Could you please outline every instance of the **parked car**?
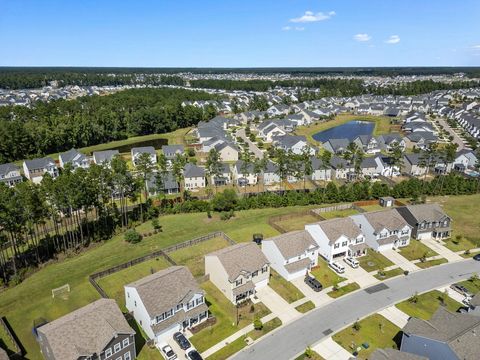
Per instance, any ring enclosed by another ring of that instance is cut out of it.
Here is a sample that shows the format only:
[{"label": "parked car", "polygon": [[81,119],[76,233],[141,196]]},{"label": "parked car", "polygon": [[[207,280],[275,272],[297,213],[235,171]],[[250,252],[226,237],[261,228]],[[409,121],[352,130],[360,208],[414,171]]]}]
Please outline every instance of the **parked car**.
[{"label": "parked car", "polygon": [[176,332],[173,336],[174,340],[175,340],[182,350],[186,350],[191,347],[191,345],[187,338],[180,332]]},{"label": "parked car", "polygon": [[314,291],[318,292],[322,290],[323,287],[321,283],[314,277],[307,275],[304,280],[307,285],[311,287]]},{"label": "parked car", "polygon": [[449,287],[453,290],[467,297],[469,296],[472,297],[472,295],[468,290],[468,289],[463,286],[459,284],[453,284]]},{"label": "parked car", "polygon": [[470,306],[470,301],[471,303],[472,297],[470,296],[466,296],[462,301],[463,304],[467,306]]},{"label": "parked car", "polygon": [[162,352],[162,354],[165,358],[167,360],[172,360],[177,359],[177,355],[176,354],[169,345],[166,345],[161,348]]},{"label": "parked car", "polygon": [[345,267],[341,264],[337,262],[330,262],[329,265],[333,270],[340,274],[341,274],[345,272]]},{"label": "parked car", "polygon": [[456,311],[459,313],[460,313],[464,314],[469,312],[470,310],[470,308],[468,307],[461,307]]},{"label": "parked car", "polygon": [[349,257],[345,257],[344,260],[350,267],[354,268],[354,269],[359,267],[359,263],[355,258]]},{"label": "parked car", "polygon": [[195,350],[191,350],[185,354],[186,359],[191,360],[203,360],[203,359],[199,353]]},{"label": "parked car", "polygon": [[474,256],[473,257],[474,260],[479,261],[480,261],[480,253],[478,254],[477,254]]}]

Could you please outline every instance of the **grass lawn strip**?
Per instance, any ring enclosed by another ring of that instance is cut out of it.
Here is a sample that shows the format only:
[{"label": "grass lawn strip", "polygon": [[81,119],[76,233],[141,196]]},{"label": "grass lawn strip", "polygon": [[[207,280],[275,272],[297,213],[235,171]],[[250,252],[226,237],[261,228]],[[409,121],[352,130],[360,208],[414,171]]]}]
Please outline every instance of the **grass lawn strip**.
[{"label": "grass lawn strip", "polygon": [[380,276],[378,273],[373,276],[379,280],[384,280],[397,276],[404,274],[404,270],[400,268],[394,268],[396,269],[389,270],[384,272],[384,276]]},{"label": "grass lawn strip", "polygon": [[[429,320],[439,307],[442,306],[446,306],[448,310],[454,312],[463,305],[447,296],[443,293],[437,290],[435,290],[423,294],[417,295],[418,299],[416,303],[411,302],[410,299],[408,299],[396,305],[396,307],[410,316],[419,318],[425,320]],[[444,305],[442,303],[441,298],[445,299],[444,300]]]},{"label": "grass lawn strip", "polygon": [[360,288],[360,286],[355,282],[353,282],[341,287],[336,290],[332,290],[326,294],[333,298],[337,298],[354,291]]},{"label": "grass lawn strip", "polygon": [[448,262],[447,259],[443,258],[439,259],[431,260],[428,261],[416,263],[416,266],[421,267],[419,268],[425,269],[434,266],[446,263]]},{"label": "grass lawn strip", "polygon": [[238,326],[236,323],[237,315],[237,308],[209,281],[202,284],[201,286],[206,292],[206,301],[209,306],[210,313],[215,316],[217,320],[215,324],[200,331],[190,338],[192,343],[200,353],[203,352],[244,327],[252,323],[255,318],[262,318],[271,312],[261,303],[254,304],[252,312],[252,306],[248,303],[238,308],[239,319]]},{"label": "grass lawn strip", "polygon": [[417,260],[425,256],[426,258],[438,255],[437,253],[422,243],[421,241],[412,239],[409,245],[401,248],[400,254],[409,260]]},{"label": "grass lawn strip", "polygon": [[386,268],[390,266],[395,265],[390,260],[380,253],[375,251],[372,249],[368,249],[367,254],[361,257],[357,258],[361,266],[365,271],[370,272],[377,270]]},{"label": "grass lawn strip", "polygon": [[346,280],[346,279],[338,275],[329,267],[327,263],[323,258],[319,257],[318,260],[318,266],[312,269],[311,273],[323,286],[325,288],[332,286]]},{"label": "grass lawn strip", "polygon": [[246,337],[250,337],[251,339],[255,340],[263,336],[283,324],[279,318],[275,318],[262,325],[264,327],[260,330],[253,330],[249,332],[246,336],[242,336],[208,357],[207,356],[207,360],[224,360],[243,349],[247,345],[245,341]]},{"label": "grass lawn strip", "polygon": [[271,268],[271,273],[269,281],[269,286],[288,303],[292,303],[305,297],[305,295],[295,286],[290,282],[284,279],[282,276],[272,269]]},{"label": "grass lawn strip", "polygon": [[311,301],[308,301],[296,307],[294,308],[301,313],[305,313],[315,308],[315,304]]},{"label": "grass lawn strip", "polygon": [[397,348],[397,345],[395,341],[401,329],[396,326],[391,322],[379,314],[374,314],[358,322],[359,330],[355,330],[352,325],[331,337],[335,341],[349,352],[352,353],[364,343],[368,343],[369,347],[366,349],[362,347],[358,354],[357,358],[362,359],[367,359],[374,350],[380,348]]},{"label": "grass lawn strip", "polygon": [[480,279],[476,279],[471,278],[465,281],[459,283],[464,286],[474,295],[480,292]]}]

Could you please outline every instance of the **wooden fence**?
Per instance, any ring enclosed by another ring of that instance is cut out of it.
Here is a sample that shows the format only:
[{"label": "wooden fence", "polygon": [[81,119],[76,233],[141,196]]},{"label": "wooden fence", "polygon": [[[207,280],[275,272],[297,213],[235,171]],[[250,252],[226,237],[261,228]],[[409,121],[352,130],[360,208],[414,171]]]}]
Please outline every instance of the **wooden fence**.
[{"label": "wooden fence", "polygon": [[105,270],[94,273],[89,276],[89,281],[92,285],[103,298],[108,298],[108,294],[104,291],[98,283],[97,280],[104,277],[115,273],[122,270],[144,262],[159,257],[163,257],[173,266],[178,264],[167,254],[180,249],[190,247],[208,240],[218,237],[225,239],[231,246],[237,243],[225,234],[225,233],[218,231],[193,239],[158,250],[143,256],[115,266]]},{"label": "wooden fence", "polygon": [[21,347],[17,340],[17,339],[13,334],[10,329],[10,327],[7,323],[6,319],[4,317],[0,317],[0,327],[2,327],[8,338],[13,345],[14,349],[8,349],[15,352],[13,354],[9,354],[10,359],[22,359],[23,352]]},{"label": "wooden fence", "polygon": [[352,203],[348,203],[344,204],[341,204],[325,207],[314,209],[312,211],[321,216],[321,213],[344,210],[350,209],[354,206],[353,205]]}]

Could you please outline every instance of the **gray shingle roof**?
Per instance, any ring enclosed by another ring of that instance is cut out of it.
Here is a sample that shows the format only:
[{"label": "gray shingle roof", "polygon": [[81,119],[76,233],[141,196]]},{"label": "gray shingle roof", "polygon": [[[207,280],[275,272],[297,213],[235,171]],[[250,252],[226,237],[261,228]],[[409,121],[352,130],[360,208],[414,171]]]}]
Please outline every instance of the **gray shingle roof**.
[{"label": "gray shingle roof", "polygon": [[79,162],[83,161],[86,157],[85,155],[77,151],[77,150],[73,148],[61,154],[60,153],[59,157],[62,161],[64,165],[65,164],[73,162]]},{"label": "gray shingle roof", "polygon": [[444,218],[448,216],[443,210],[437,203],[427,204],[410,205],[405,207],[419,223],[423,221],[430,222],[440,221],[446,219]]},{"label": "gray shingle roof", "polygon": [[12,163],[9,163],[5,164],[1,164],[0,167],[0,175],[4,176],[8,174],[9,172],[14,171],[19,171],[19,167],[16,165]]},{"label": "gray shingle roof", "polygon": [[162,146],[162,150],[165,155],[170,154],[174,154],[178,153],[182,154],[184,151],[184,146],[182,145],[164,145],[166,146]]},{"label": "gray shingle roof", "polygon": [[272,241],[277,247],[284,258],[287,259],[303,254],[311,248],[317,248],[318,246],[309,233],[304,230],[300,230],[283,234],[275,237],[269,238],[264,240],[264,242],[268,241]]},{"label": "gray shingle roof", "polygon": [[70,360],[77,360],[79,357],[95,353],[99,354],[112,339],[119,334],[135,334],[135,331],[130,327],[115,301],[112,299],[101,299],[42,326],[37,329],[39,333],[44,334],[48,341],[55,359]]},{"label": "gray shingle roof", "polygon": [[184,177],[186,178],[201,177],[205,177],[205,169],[196,165],[189,163],[187,163],[184,168]]},{"label": "gray shingle roof", "polygon": [[241,273],[250,273],[262,269],[264,265],[269,264],[268,260],[260,249],[259,246],[254,243],[243,243],[235,245],[213,252],[205,256],[216,256],[224,267],[230,281],[234,281]]},{"label": "gray shingle roof", "polygon": [[428,360],[428,358],[414,354],[409,353],[400,351],[395,349],[391,349],[385,348],[387,349],[377,349],[370,355],[369,360]]},{"label": "gray shingle roof", "polygon": [[93,152],[93,156],[96,164],[100,164],[102,163],[111,161],[114,156],[119,155],[119,151],[117,150],[107,150],[103,151]]},{"label": "gray shingle roof", "polygon": [[407,222],[400,214],[396,209],[388,209],[384,210],[369,212],[362,214],[368,221],[373,228],[376,233],[384,229],[392,230],[399,230],[405,227],[405,226],[409,226]]},{"label": "gray shingle roof", "polygon": [[144,147],[135,147],[131,149],[131,153],[134,157],[137,154],[147,153],[153,155],[157,154],[156,153],[155,150],[153,146],[148,146]]},{"label": "gray shingle roof", "polygon": [[361,230],[349,216],[344,218],[336,218],[322,221],[317,223],[329,239],[329,244],[331,245],[343,235],[350,239],[356,238],[362,234]]}]

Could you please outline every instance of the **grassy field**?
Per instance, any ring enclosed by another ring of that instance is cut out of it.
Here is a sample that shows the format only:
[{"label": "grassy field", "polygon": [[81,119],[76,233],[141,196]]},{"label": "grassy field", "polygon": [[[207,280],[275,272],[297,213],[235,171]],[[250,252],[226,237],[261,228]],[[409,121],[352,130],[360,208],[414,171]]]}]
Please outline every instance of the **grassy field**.
[{"label": "grassy field", "polygon": [[376,211],[381,210],[385,210],[385,208],[377,204],[373,205],[371,205],[361,206],[361,208],[368,212]]},{"label": "grassy field", "polygon": [[217,237],[195,245],[191,247],[184,248],[171,253],[168,255],[178,264],[187,266],[195,277],[201,276],[205,274],[205,268],[204,255],[223,248],[229,246],[229,243],[224,239],[220,237]]},{"label": "grassy field", "polygon": [[119,305],[122,311],[126,311],[125,302],[124,285],[131,283],[160,270],[168,268],[170,265],[165,258],[159,256],[158,258],[146,261],[102,278],[97,281],[104,291],[105,290],[108,296],[115,299]]},{"label": "grassy field", "polygon": [[302,126],[295,129],[295,133],[298,135],[304,135],[311,144],[318,145],[318,142],[311,137],[316,133],[332,128],[353,120],[357,120],[375,122],[375,126],[373,134],[376,136],[393,132],[398,132],[400,127],[390,124],[392,119],[384,116],[371,116],[347,114],[341,114],[336,116],[334,120],[322,122],[318,122],[309,126]]},{"label": "grassy field", "polygon": [[[99,298],[98,294],[88,281],[88,275],[176,243],[191,239],[215,231],[223,231],[236,241],[251,241],[253,233],[262,233],[266,237],[278,235],[278,232],[267,224],[267,217],[312,209],[308,207],[290,207],[274,209],[262,209],[237,212],[235,217],[227,221],[222,221],[218,219],[208,219],[205,213],[172,215],[161,217],[160,222],[163,228],[163,232],[146,238],[140,243],[133,245],[124,242],[122,233],[101,244],[98,244],[76,256],[57,263],[52,263],[46,266],[28,278],[22,283],[3,292],[0,297],[0,313],[7,318],[28,353],[27,357],[31,360],[41,359],[38,346],[31,332],[31,328],[34,320],[41,317],[52,320],[81,307]],[[67,300],[51,297],[51,289],[69,283],[71,291]],[[153,230],[149,222],[138,227],[139,232],[144,232]]]},{"label": "grassy field", "polygon": [[322,213],[319,215],[326,219],[339,218],[341,218],[353,215],[358,214],[358,211],[354,209],[346,209],[344,210],[340,210]]},{"label": "grassy field", "polygon": [[[396,307],[410,316],[415,317],[426,320],[429,320],[436,311],[440,306],[446,306],[448,310],[454,312],[462,305],[441,292],[436,290],[419,295],[418,296],[418,301],[415,303],[408,299],[396,305]],[[444,298],[444,305],[442,305],[441,298]]]},{"label": "grassy field", "polygon": [[400,250],[400,254],[409,260],[418,260],[424,256],[429,257],[438,255],[437,253],[425,245],[420,241],[412,239],[409,245],[401,248]]},{"label": "grassy field", "polygon": [[381,348],[399,348],[395,340],[396,340],[401,329],[379,314],[374,314],[358,322],[360,327],[357,331],[351,326],[334,335],[332,339],[348,351],[352,353],[364,343],[368,343],[368,349],[362,348],[359,352],[357,358],[362,359],[368,359],[369,355],[376,349]]},{"label": "grassy field", "polygon": [[[478,205],[480,202],[480,194],[474,195],[452,196],[445,196],[428,198],[428,202],[437,202],[442,206],[444,210],[452,219],[452,237],[454,240],[456,236],[459,235],[468,239],[475,245],[472,247],[480,247],[480,237],[478,217]],[[462,251],[466,249],[458,249]]]},{"label": "grassy field", "polygon": [[455,252],[469,250],[478,247],[477,244],[476,244],[464,237],[461,237],[457,239],[456,236],[453,238],[451,238],[445,241],[445,246],[449,249]]},{"label": "grassy field", "polygon": [[326,294],[333,298],[337,298],[342,296],[359,289],[361,287],[355,282],[353,282],[341,287],[336,290],[332,290]]},{"label": "grassy field", "polygon": [[294,308],[301,313],[305,313],[309,311],[314,309],[315,308],[315,304],[311,301],[308,301],[304,303]]},{"label": "grassy field", "polygon": [[424,269],[434,266],[446,263],[449,262],[444,258],[440,258],[442,259],[428,260],[430,261],[420,262],[416,264],[416,265],[421,268]]},{"label": "grassy field", "polygon": [[320,257],[318,259],[318,266],[311,270],[312,275],[319,281],[320,281],[324,289],[342,281],[346,280],[346,279],[338,275],[332,270],[328,266],[327,262]]},{"label": "grassy field", "polygon": [[359,262],[361,267],[368,272],[374,271],[380,269],[382,269],[394,265],[392,262],[380,253],[376,252],[372,249],[368,249],[367,255],[357,258]]},{"label": "grassy field", "polygon": [[404,273],[404,271],[400,268],[397,268],[387,271],[384,272],[384,276],[380,276],[379,274],[376,274],[373,276],[379,280],[384,280],[400,275]]},{"label": "grassy field", "polygon": [[190,338],[191,342],[199,352],[203,352],[242,328],[252,323],[256,317],[261,318],[271,313],[262,303],[258,303],[253,306],[253,312],[251,307],[248,303],[238,308],[238,326],[237,323],[237,308],[209,281],[201,285],[206,292],[206,301],[209,306],[209,310],[217,319],[216,323],[211,326],[201,330]]},{"label": "grassy field", "polygon": [[312,215],[308,214],[309,215],[304,215],[300,217],[296,217],[289,219],[277,222],[276,224],[282,228],[287,232],[298,230],[303,230],[305,225],[308,224],[314,223],[319,221],[320,220],[316,217]]},{"label": "grassy field", "polygon": [[305,297],[303,293],[296,287],[290,282],[286,280],[279,274],[272,269],[271,268],[271,273],[269,281],[269,286],[283,298],[289,303],[292,303]]},{"label": "grassy field", "polygon": [[0,348],[2,348],[8,352],[9,353],[13,353],[15,352],[15,348],[13,343],[10,338],[7,334],[3,327],[0,327]]}]

